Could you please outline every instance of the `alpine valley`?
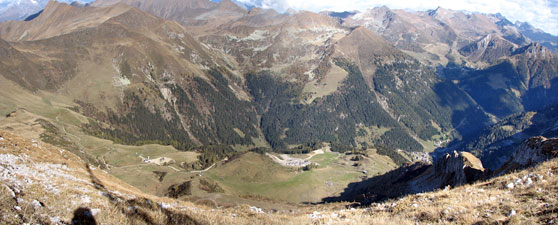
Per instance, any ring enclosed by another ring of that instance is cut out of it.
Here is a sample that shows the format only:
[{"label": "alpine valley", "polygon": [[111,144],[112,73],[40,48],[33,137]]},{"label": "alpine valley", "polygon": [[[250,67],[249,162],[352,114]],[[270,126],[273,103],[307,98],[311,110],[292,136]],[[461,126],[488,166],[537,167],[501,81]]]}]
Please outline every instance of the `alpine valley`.
[{"label": "alpine valley", "polygon": [[89,3],[50,1],[21,1],[0,8],[0,52],[0,223],[81,224],[93,221],[102,224],[410,224],[416,223],[501,224],[551,224],[557,222],[558,164],[558,106],[558,38],[523,22],[512,23],[500,14],[468,13],[441,8],[424,11],[395,10],[383,7],[350,12],[277,11],[246,6],[230,0],[99,0]]}]

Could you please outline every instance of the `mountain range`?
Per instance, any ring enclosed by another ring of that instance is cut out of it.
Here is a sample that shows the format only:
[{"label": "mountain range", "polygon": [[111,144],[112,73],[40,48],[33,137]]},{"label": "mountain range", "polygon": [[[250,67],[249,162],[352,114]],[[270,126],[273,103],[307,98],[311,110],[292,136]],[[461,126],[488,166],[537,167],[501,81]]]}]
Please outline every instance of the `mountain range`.
[{"label": "mountain range", "polygon": [[[21,6],[27,10],[9,18],[20,18],[41,11],[25,20],[11,20],[0,23],[0,113],[7,117],[0,119],[0,128],[61,147],[147,193],[195,201],[208,199],[225,204],[240,200],[255,204],[264,204],[258,198],[292,202],[292,196],[303,196],[305,202],[316,202],[338,194],[344,200],[355,200],[355,196],[364,194],[364,201],[377,201],[403,193],[415,193],[482,180],[509,164],[519,146],[532,136],[557,137],[558,69],[557,38],[525,23],[512,23],[499,14],[468,14],[443,8],[414,12],[379,7],[360,12],[295,12],[281,13],[267,9],[242,7],[230,0],[215,2],[207,0],[99,0],[88,4],[69,4],[50,0],[42,10],[21,0]],[[285,154],[298,154],[305,167],[293,168],[274,165],[275,161],[294,160]],[[389,179],[394,193],[380,193],[377,186]],[[405,164],[431,155],[434,163]],[[350,182],[356,188],[343,190]],[[474,171],[463,172],[464,164]]]},{"label": "mountain range", "polygon": [[[280,14],[273,11],[254,8],[249,11],[230,1],[213,2],[204,0],[143,2],[135,1],[97,1],[86,7],[78,7],[50,1],[40,15],[29,21],[10,21],[0,24],[0,36],[7,51],[3,63],[4,77],[31,91],[55,92],[66,96],[79,105],[76,111],[94,120],[82,125],[89,133],[125,144],[162,143],[186,150],[217,144],[232,152],[231,144],[249,147],[266,147],[285,152],[292,146],[323,142],[333,143],[338,151],[371,146],[380,146],[408,151],[432,150],[441,143],[469,136],[514,113],[537,110],[558,101],[557,86],[558,56],[541,44],[533,42],[514,25],[500,15],[468,14],[441,8],[413,13],[381,7],[339,18],[323,13],[301,12],[294,14]],[[25,72],[16,65],[26,64]]]}]

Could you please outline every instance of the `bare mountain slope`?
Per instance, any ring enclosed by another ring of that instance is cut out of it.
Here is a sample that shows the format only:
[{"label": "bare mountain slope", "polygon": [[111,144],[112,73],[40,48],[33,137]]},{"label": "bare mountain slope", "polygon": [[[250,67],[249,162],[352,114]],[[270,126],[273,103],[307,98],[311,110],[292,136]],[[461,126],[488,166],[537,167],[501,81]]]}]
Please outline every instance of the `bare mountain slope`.
[{"label": "bare mountain slope", "polygon": [[488,112],[499,117],[504,117],[516,112],[537,110],[557,102],[558,100],[555,96],[558,66],[558,56],[543,46],[537,43],[533,43],[523,46],[518,46],[500,37],[490,35],[478,40],[472,44],[461,49],[460,53],[467,57],[473,65],[462,66],[456,65],[449,66],[440,70],[442,76],[456,81],[459,87],[467,92]]},{"label": "bare mountain slope", "polygon": [[488,65],[498,62],[502,58],[510,56],[515,50],[518,46],[502,38],[502,37],[490,34],[471,44],[464,47],[459,50],[460,54],[466,56],[470,62],[480,63],[484,62],[489,64]]},{"label": "bare mountain slope", "polygon": [[348,17],[343,20],[345,25],[350,26],[363,26],[379,34],[397,47],[410,53],[425,62],[444,65],[452,61],[460,61],[457,50],[489,34],[494,35],[501,36],[521,46],[529,41],[508,21],[500,15],[470,14],[466,14],[462,12],[440,8],[433,10],[414,12],[409,12],[402,10],[391,10],[386,7],[377,7]]},{"label": "bare mountain slope", "polygon": [[524,35],[528,37],[532,40],[540,43],[546,47],[554,52],[558,52],[558,36],[552,35],[534,27],[528,23],[516,22],[515,25]]},{"label": "bare mountain slope", "polygon": [[93,2],[92,6],[107,6],[117,4],[125,4],[133,6],[162,18],[176,21],[185,26],[195,26],[202,30],[211,29],[222,24],[243,17],[248,11],[229,0],[225,0],[218,3],[206,0],[187,0],[183,1],[179,0],[148,1],[142,0],[102,0]]},{"label": "bare mountain slope", "polygon": [[36,18],[31,21],[11,21],[0,24],[0,37],[8,41],[27,41],[44,39],[69,33],[75,31],[97,26],[109,19],[130,10],[131,7],[126,5],[119,5],[114,7],[96,8],[79,8],[64,3],[60,3],[56,1],[50,1],[46,6],[42,13]]},{"label": "bare mountain slope", "polygon": [[49,85],[48,81],[43,76],[37,76],[37,74],[40,74],[42,69],[39,65],[29,60],[26,56],[16,49],[14,48],[7,42],[0,38],[0,68],[3,72],[2,74],[6,77],[14,81],[20,85],[27,88],[34,90],[38,89],[42,89]]},{"label": "bare mountain slope", "polygon": [[[177,23],[153,16],[136,8],[120,4],[100,8],[90,7],[81,8],[54,3],[36,19],[22,23],[31,30],[47,26],[63,34],[48,38],[38,31],[37,41],[14,41],[9,44],[21,52],[25,52],[27,59],[46,68],[44,76],[52,83],[46,89],[67,95],[80,104],[80,112],[98,120],[86,126],[95,135],[129,144],[152,143],[171,144],[182,149],[209,144],[225,145],[239,144],[247,148],[265,145],[266,141],[286,146],[324,141],[343,143],[343,148],[375,144],[407,150],[433,149],[444,136],[459,136],[465,129],[456,131],[455,127],[475,120],[486,122],[486,117],[464,93],[451,88],[452,84],[439,80],[433,70],[393,46],[374,33],[362,28],[352,30],[342,26],[336,19],[320,14],[305,12],[289,15],[280,15],[269,11],[254,9],[237,20],[223,21],[222,26],[193,25],[186,28]],[[281,87],[276,96],[264,95],[260,98],[261,90],[271,90],[260,82],[269,75]],[[373,132],[363,136],[366,141],[355,142],[357,131],[377,125]],[[236,11],[232,3],[222,2],[216,6],[219,10]],[[446,96],[459,96],[459,107],[447,104]],[[299,122],[318,132],[304,135],[303,129],[294,127]],[[51,16],[53,21],[65,18],[79,23],[49,23]],[[102,14],[101,18],[88,23],[88,15]],[[326,125],[318,123],[319,118],[333,121]],[[347,102],[334,112],[328,108],[339,106],[339,102]],[[182,7],[205,7],[183,3]],[[399,137],[404,137],[404,142],[395,141]],[[206,31],[200,34],[195,26]]]},{"label": "bare mountain slope", "polygon": [[[28,73],[48,80],[46,84],[31,87],[62,93],[81,105],[81,113],[99,120],[88,125],[90,132],[109,138],[119,137],[120,141],[127,143],[162,142],[184,149],[188,147],[212,143],[227,143],[252,144],[251,137],[258,138],[255,114],[246,101],[246,94],[239,85],[239,78],[234,76],[225,66],[224,60],[189,35],[185,28],[175,22],[161,19],[132,7],[121,4],[102,8],[89,7],[79,8],[59,3],[51,3],[46,12],[34,20],[25,22],[31,29],[52,26],[47,28],[61,32],[56,36],[25,42],[14,42],[10,44],[13,48],[12,53],[25,52],[24,58],[35,64],[40,65],[42,73]],[[48,21],[67,18],[63,21],[76,21],[72,16],[80,18],[80,14],[84,16],[83,25],[74,26],[64,22],[56,23]],[[6,70],[5,76],[16,81],[18,77],[9,73],[11,67]],[[97,15],[93,21],[87,19],[87,15]],[[215,116],[211,114],[225,114],[229,116]],[[233,104],[237,113],[232,114]],[[241,130],[242,136],[237,133],[235,129]],[[103,124],[112,124],[110,129]]]},{"label": "bare mountain slope", "polygon": [[339,41],[336,47],[337,52],[336,53],[342,56],[346,57],[355,61],[366,77],[365,78],[369,83],[372,88],[372,77],[376,71],[375,61],[381,60],[387,63],[397,60],[402,60],[406,57],[411,58],[402,53],[378,35],[362,27],[358,27],[345,37]]}]

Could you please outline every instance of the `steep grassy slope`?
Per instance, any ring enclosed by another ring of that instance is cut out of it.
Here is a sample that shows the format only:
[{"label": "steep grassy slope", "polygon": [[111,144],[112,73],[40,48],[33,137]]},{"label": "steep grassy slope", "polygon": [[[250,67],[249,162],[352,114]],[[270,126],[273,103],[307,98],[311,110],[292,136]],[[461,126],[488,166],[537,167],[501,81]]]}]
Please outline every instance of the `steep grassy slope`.
[{"label": "steep grassy slope", "polygon": [[45,39],[96,26],[103,23],[109,19],[129,11],[131,7],[124,5],[120,5],[110,8],[95,8],[77,7],[55,1],[49,1],[45,8],[32,22],[28,21],[10,21],[3,23],[0,27],[0,37],[9,41],[27,41]]},{"label": "steep grassy slope", "polygon": [[23,54],[21,52],[14,48],[7,42],[0,38],[0,55],[1,59],[0,68],[3,72],[2,71],[2,75],[14,81],[18,84],[22,86],[33,90],[46,88],[47,87],[52,86],[52,81],[50,81],[44,77],[35,75],[43,72],[40,66],[30,60]]},{"label": "steep grassy slope", "polygon": [[217,26],[230,21],[235,20],[247,14],[247,10],[237,5],[230,0],[225,0],[218,3],[212,1],[200,0],[179,1],[175,0],[149,1],[141,0],[100,0],[92,3],[94,7],[107,6],[124,3],[125,4],[136,7],[151,14],[166,19],[176,21],[183,25],[197,26],[201,31],[211,29]]},{"label": "steep grassy slope", "polygon": [[[123,180],[148,193],[157,194],[160,189],[165,189],[172,184],[183,182],[185,177],[175,176],[184,170],[183,165],[195,164],[198,160],[199,153],[191,151],[179,151],[173,147],[154,144],[135,146],[115,144],[114,142],[92,136],[82,130],[82,124],[91,119],[69,109],[76,106],[71,100],[62,95],[56,95],[46,92],[39,94],[33,94],[4,78],[0,78],[0,95],[6,96],[0,104],[0,113],[4,116],[0,117],[0,128],[14,132],[20,135],[37,140],[41,140],[65,149],[75,154],[86,162],[104,169]],[[158,181],[155,171],[166,172],[167,179],[162,182]],[[165,164],[157,165],[155,160],[163,157],[169,161]],[[148,157],[153,161],[149,163],[143,162]],[[16,105],[19,109],[14,111]]]},{"label": "steep grassy slope", "polygon": [[[204,145],[252,145],[252,139],[260,139],[256,116],[242,87],[241,79],[218,64],[224,64],[221,58],[187,34],[186,29],[174,22],[162,20],[135,8],[123,5],[101,8],[79,8],[59,3],[51,3],[43,14],[34,20],[13,24],[1,24],[8,30],[15,32],[15,27],[36,35],[27,42],[2,42],[3,58],[1,75],[31,90],[43,90],[60,93],[80,105],[73,109],[93,119],[84,123],[90,133],[125,144],[136,144],[155,143],[169,145],[184,150]],[[63,18],[72,19],[70,24],[57,22]],[[104,15],[97,20],[92,20],[89,15]],[[46,27],[56,33],[39,32]]]}]

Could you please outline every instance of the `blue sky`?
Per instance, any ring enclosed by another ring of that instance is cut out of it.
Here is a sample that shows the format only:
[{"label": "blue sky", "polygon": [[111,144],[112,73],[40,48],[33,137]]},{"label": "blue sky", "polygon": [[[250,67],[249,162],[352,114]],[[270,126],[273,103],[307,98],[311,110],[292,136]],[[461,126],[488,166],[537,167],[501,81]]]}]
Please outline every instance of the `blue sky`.
[{"label": "blue sky", "polygon": [[264,8],[272,8],[278,11],[283,12],[290,8],[297,10],[307,10],[317,12],[326,10],[333,11],[349,11],[356,10],[363,11],[369,8],[385,5],[393,9],[399,9],[422,10],[434,9],[440,6],[444,8],[456,10],[464,10],[473,12],[488,13],[500,13],[513,22],[518,21],[527,22],[534,26],[554,35],[558,35],[558,0],[235,0],[244,4],[253,5]]}]

